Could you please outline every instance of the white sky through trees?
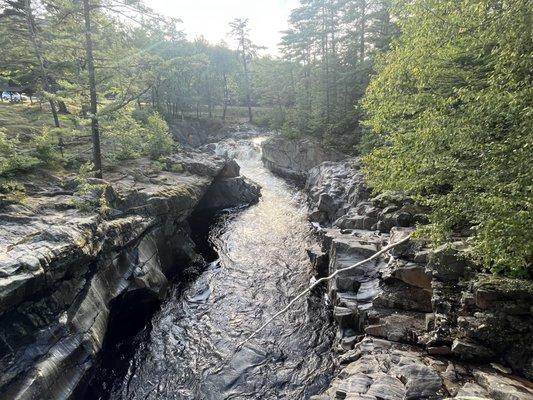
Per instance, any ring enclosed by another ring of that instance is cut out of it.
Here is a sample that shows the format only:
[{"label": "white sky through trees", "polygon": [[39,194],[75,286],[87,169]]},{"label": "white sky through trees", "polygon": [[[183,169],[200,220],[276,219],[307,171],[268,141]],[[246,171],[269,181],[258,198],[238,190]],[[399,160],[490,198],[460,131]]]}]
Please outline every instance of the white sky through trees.
[{"label": "white sky through trees", "polygon": [[223,40],[227,42],[233,47],[233,43],[227,34],[230,30],[229,22],[236,18],[248,18],[250,22],[251,38],[257,44],[268,48],[263,52],[274,55],[278,54],[277,45],[282,37],[280,31],[287,29],[287,21],[290,11],[299,5],[299,0],[146,0],[145,4],[164,15],[179,18],[184,22],[180,25],[190,40],[202,34],[209,42],[216,44]]}]

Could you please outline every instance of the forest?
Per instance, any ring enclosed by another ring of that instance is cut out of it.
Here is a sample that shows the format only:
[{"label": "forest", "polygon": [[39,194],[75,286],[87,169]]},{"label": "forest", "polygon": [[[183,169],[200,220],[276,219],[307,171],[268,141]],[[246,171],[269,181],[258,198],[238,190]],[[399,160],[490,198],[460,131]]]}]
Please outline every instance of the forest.
[{"label": "forest", "polygon": [[0,106],[0,203],[18,201],[25,191],[17,182],[17,175],[40,168],[79,171],[79,175],[105,176],[106,169],[124,160],[147,156],[155,162],[174,148],[169,126],[180,120],[210,120],[214,124],[233,122],[254,124],[292,138],[309,137],[349,154],[362,156],[366,176],[375,193],[397,191],[406,193],[431,210],[428,223],[419,229],[419,234],[439,243],[464,234],[470,236],[470,256],[490,271],[513,276],[531,276],[533,258],[532,169],[533,125],[531,72],[533,67],[532,1],[524,0],[303,0],[291,13],[276,56],[269,55],[249,36],[253,28],[246,19],[236,18],[228,27],[228,36],[215,45],[200,37],[190,41],[180,29],[180,21],[158,14],[140,1],[100,0],[3,0],[0,4],[0,88],[22,88],[24,102],[10,105],[7,97]]}]

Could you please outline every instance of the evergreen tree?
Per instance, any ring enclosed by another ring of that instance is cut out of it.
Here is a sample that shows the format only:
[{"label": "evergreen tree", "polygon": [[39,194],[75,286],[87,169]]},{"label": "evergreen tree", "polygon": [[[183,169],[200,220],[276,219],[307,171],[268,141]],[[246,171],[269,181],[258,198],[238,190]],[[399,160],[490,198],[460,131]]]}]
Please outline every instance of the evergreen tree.
[{"label": "evergreen tree", "polygon": [[246,103],[248,110],[248,118],[250,123],[253,121],[251,96],[252,92],[252,84],[249,70],[251,61],[257,54],[257,52],[260,48],[251,41],[249,33],[248,20],[246,19],[243,20],[238,18],[230,23],[232,37],[235,38],[238,43],[238,50],[240,55],[243,71],[244,86],[246,99]]},{"label": "evergreen tree", "polygon": [[[281,45],[286,60],[299,64],[299,68],[294,77],[297,82],[296,105],[289,110],[285,130],[292,134],[301,134],[314,136],[328,143],[344,143],[344,151],[353,151],[352,145],[358,142],[360,137],[359,121],[362,115],[357,106],[368,84],[376,52],[385,50],[395,30],[388,14],[389,4],[384,0],[306,0],[292,12],[289,21],[291,29],[285,32]],[[343,140],[339,141],[338,136],[343,136]]]}]

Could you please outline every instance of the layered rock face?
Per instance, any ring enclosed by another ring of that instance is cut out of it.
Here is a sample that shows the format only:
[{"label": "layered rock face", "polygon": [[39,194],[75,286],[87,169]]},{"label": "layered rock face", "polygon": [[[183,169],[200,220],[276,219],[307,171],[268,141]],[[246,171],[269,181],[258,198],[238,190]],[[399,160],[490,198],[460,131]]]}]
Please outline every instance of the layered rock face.
[{"label": "layered rock face", "polygon": [[[423,240],[411,240],[379,258],[338,275],[327,287],[338,327],[337,349],[342,370],[329,389],[315,400],[338,399],[440,399],[444,398],[481,399],[533,399],[533,385],[525,379],[533,379],[533,308],[533,285],[527,281],[503,278],[477,272],[464,256],[466,245],[462,240],[433,250]],[[318,275],[324,276],[368,258],[386,245],[400,240],[413,231],[416,224],[427,222],[426,210],[402,194],[385,194],[372,198],[360,168],[360,161],[353,158],[337,161],[333,158],[313,167],[307,154],[317,154],[313,146],[309,151],[301,149],[305,142],[293,145],[280,139],[263,147],[265,165],[274,171],[291,178],[305,176],[310,209],[310,218],[322,239],[322,248],[310,249],[309,253]]]},{"label": "layered rock face", "polygon": [[360,161],[356,158],[351,158],[340,162],[325,162],[316,167],[309,170],[306,181],[305,189],[308,194],[310,204],[312,211],[311,220],[326,225],[330,225],[342,229],[355,229],[374,230],[387,234],[393,226],[406,227],[426,221],[425,210],[409,198],[400,194],[383,194],[370,199],[370,192],[360,168]]},{"label": "layered rock face", "polygon": [[290,139],[280,136],[275,136],[267,140],[262,143],[262,159],[265,166],[273,172],[286,178],[293,180],[298,184],[304,185],[309,170],[325,161],[336,161],[344,159],[346,156],[334,150],[325,149],[318,143],[306,138],[300,139]]},{"label": "layered rock face", "polygon": [[[477,272],[464,256],[465,244],[460,241],[433,250],[423,241],[411,239],[380,258],[352,270],[340,273],[328,286],[338,327],[338,351],[341,355],[340,362],[348,365],[333,383],[331,389],[316,399],[389,399],[462,398],[533,399],[533,384],[508,374],[517,374],[533,380],[533,347],[530,339],[533,335],[533,285],[527,281],[497,277]],[[323,248],[310,251],[317,270],[323,275],[348,267],[370,256],[388,244],[397,242],[413,231],[412,225],[425,220],[424,210],[402,195],[383,195],[371,199],[356,159],[339,162],[326,162],[310,171],[306,184],[311,211],[310,217],[323,239]]]},{"label": "layered rock face", "polygon": [[254,135],[257,129],[256,127],[247,124],[235,125],[222,124],[220,121],[210,120],[192,120],[187,119],[183,120],[177,120],[170,124],[171,131],[175,140],[183,145],[195,148],[211,143],[214,143],[229,138],[246,138]]},{"label": "layered rock face", "polygon": [[333,381],[330,388],[322,395],[312,397],[311,400],[349,399],[356,400],[407,399],[411,400],[452,398],[466,400],[493,400],[497,399],[514,400],[527,400],[533,398],[533,388],[530,382],[515,377],[502,374],[493,369],[467,366],[449,359],[432,357],[417,347],[368,336],[356,344],[354,348],[341,357],[341,362],[345,363],[345,367]]},{"label": "layered rock face", "polygon": [[[28,199],[21,205],[4,205],[0,215],[0,399],[57,399],[68,398],[92,365],[104,341],[113,303],[127,294],[138,293],[133,298],[160,301],[167,295],[169,280],[192,264],[202,264],[203,260],[195,252],[187,219],[194,211],[240,206],[258,201],[259,187],[238,175],[238,167],[222,159],[193,152],[182,152],[169,157],[166,162],[169,171],[178,170],[182,172],[149,172],[149,161],[143,161],[121,166],[118,171],[106,174],[106,182],[98,182],[102,189],[81,198],[71,190],[70,184],[50,177],[42,184],[35,185],[36,177],[27,186]],[[80,211],[72,202],[96,200],[106,204],[106,215]]]}]

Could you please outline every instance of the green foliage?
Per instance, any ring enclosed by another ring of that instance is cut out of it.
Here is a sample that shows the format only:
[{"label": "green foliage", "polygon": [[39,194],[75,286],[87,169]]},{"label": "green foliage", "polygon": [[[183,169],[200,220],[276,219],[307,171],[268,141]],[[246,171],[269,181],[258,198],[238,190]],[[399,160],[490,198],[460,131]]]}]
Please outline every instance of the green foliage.
[{"label": "green foliage", "polygon": [[115,161],[137,158],[143,156],[147,156],[154,160],[158,160],[162,156],[170,154],[172,150],[173,140],[167,123],[158,113],[151,111],[148,113],[141,112],[131,107],[126,107],[108,116],[102,120],[102,127],[103,137],[107,151],[106,156]]},{"label": "green foliage", "polygon": [[172,150],[173,139],[170,133],[169,128],[165,120],[158,114],[154,113],[149,118],[145,128],[147,141],[146,144],[145,151],[148,156],[154,160],[158,159],[162,156],[170,154]]},{"label": "green foliage", "polygon": [[76,177],[77,187],[72,202],[77,209],[84,213],[88,213],[98,211],[104,215],[107,211],[108,207],[106,198],[105,197],[105,191],[106,185],[101,183],[96,183],[92,181],[94,167],[92,163],[85,163],[80,168]]},{"label": "green foliage", "polygon": [[23,154],[20,150],[20,144],[18,138],[8,138],[4,129],[0,127],[0,176],[5,176],[12,174],[29,170],[38,164],[38,160],[31,156]]},{"label": "green foliage", "polygon": [[118,161],[136,158],[142,154],[144,140],[144,130],[142,126],[133,116],[130,108],[125,108],[101,119],[102,131],[102,138],[107,149],[106,156],[114,161]]},{"label": "green foliage", "polygon": [[172,172],[177,173],[181,173],[185,171],[186,170],[182,163],[175,163],[171,165],[170,170]]},{"label": "green foliage", "polygon": [[286,60],[294,63],[278,68],[279,72],[273,69],[275,77],[271,86],[279,89],[273,92],[289,108],[283,128],[284,133],[291,137],[302,135],[311,136],[350,154],[355,151],[355,145],[360,139],[361,130],[359,126],[360,114],[355,107],[361,99],[368,84],[376,54],[387,49],[390,39],[395,34],[395,28],[389,14],[389,1],[371,0],[310,0],[301,2],[301,6],[293,10],[289,19],[290,28],[283,37],[282,48]]},{"label": "green foliage", "polygon": [[57,164],[61,159],[60,152],[58,148],[58,138],[54,130],[47,127],[44,127],[40,135],[35,136],[33,140],[33,145],[35,149],[34,156],[38,159],[44,164],[49,166],[53,166]]},{"label": "green foliage", "polygon": [[4,178],[0,178],[0,209],[4,204],[16,203],[20,203],[24,200],[25,196],[25,189],[23,185],[15,181],[6,179]]},{"label": "green foliage", "polygon": [[138,122],[143,125],[144,125],[148,124],[148,120],[150,116],[154,113],[154,110],[150,107],[145,106],[144,108],[135,108],[132,112],[132,117]]},{"label": "green foliage", "polygon": [[166,167],[165,163],[155,160],[157,161],[152,161],[152,163],[150,165],[150,173],[158,173],[165,170],[166,168]]},{"label": "green foliage", "polygon": [[517,276],[531,274],[533,231],[532,197],[533,169],[531,161],[533,136],[531,72],[533,68],[531,25],[531,0],[496,2],[489,0],[444,1],[438,0],[417,0],[413,1],[396,1],[396,13],[402,33],[388,54],[380,60],[377,75],[370,84],[364,103],[369,116],[366,125],[373,130],[378,146],[365,159],[366,171],[371,185],[377,190],[403,190],[416,196],[423,203],[432,208],[431,225],[426,229],[434,240],[445,240],[455,233],[472,233],[472,256],[489,270]]},{"label": "green foliage", "polygon": [[256,113],[256,116],[254,120],[255,124],[260,127],[267,128],[273,130],[279,130],[283,128],[285,121],[285,117],[286,113],[284,109],[276,108],[260,114]]}]

